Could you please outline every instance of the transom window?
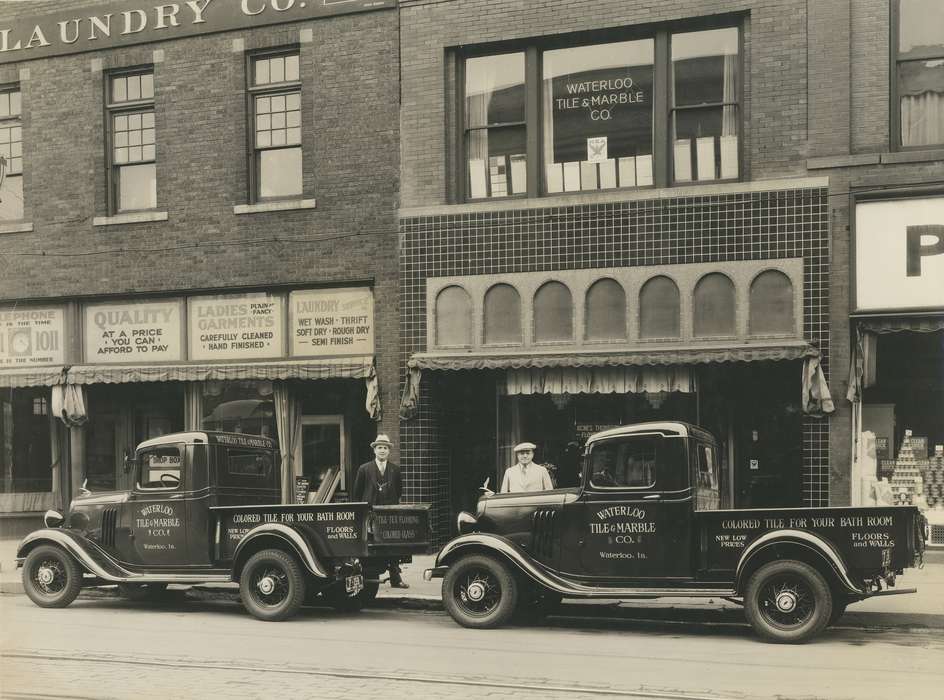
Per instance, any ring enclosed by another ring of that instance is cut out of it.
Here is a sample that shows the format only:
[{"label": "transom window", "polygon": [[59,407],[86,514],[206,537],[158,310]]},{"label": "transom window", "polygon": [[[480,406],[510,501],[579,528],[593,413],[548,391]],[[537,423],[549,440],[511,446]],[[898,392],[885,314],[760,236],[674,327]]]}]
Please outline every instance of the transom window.
[{"label": "transom window", "polygon": [[18,220],[24,217],[23,200],[23,168],[21,102],[21,93],[18,86],[0,88],[0,160],[0,184],[0,220]]},{"label": "transom window", "polygon": [[257,200],[275,199],[300,196],[303,190],[302,183],[301,90],[299,56],[297,52],[251,56],[250,83],[249,87],[252,121],[253,159],[252,164],[253,198]]},{"label": "transom window", "polygon": [[462,128],[463,197],[470,200],[505,197],[667,185],[673,183],[737,179],[740,175],[739,111],[741,86],[740,29],[730,26],[691,32],[658,31],[652,35],[567,46],[536,43],[517,51],[470,56],[461,61],[463,93]]},{"label": "transom window", "polygon": [[944,4],[938,0],[897,0],[897,31],[893,35],[893,41],[896,45],[893,80],[893,97],[896,107],[891,111],[897,118],[898,128],[892,139],[896,146],[907,148],[944,144]]},{"label": "transom window", "polygon": [[156,170],[156,140],[153,72],[149,71],[111,75],[109,79],[108,102],[110,137],[109,161],[111,210],[119,212],[154,209],[157,205]]}]

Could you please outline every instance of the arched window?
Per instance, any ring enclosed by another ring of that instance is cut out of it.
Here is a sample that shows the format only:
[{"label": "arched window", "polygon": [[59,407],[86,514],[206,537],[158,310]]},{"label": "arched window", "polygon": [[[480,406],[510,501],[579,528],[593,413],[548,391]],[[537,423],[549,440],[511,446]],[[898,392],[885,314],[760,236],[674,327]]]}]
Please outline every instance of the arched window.
[{"label": "arched window", "polygon": [[521,327],[521,310],[520,295],[515,288],[507,284],[496,284],[487,291],[484,302],[484,336],[485,344],[506,344],[522,342]]},{"label": "arched window", "polygon": [[694,335],[700,337],[732,336],[736,334],[735,317],[735,291],[733,283],[726,275],[719,273],[710,273],[701,278],[694,289],[693,307]]},{"label": "arched window", "polygon": [[569,288],[557,281],[550,281],[541,286],[535,294],[533,303],[534,319],[534,342],[560,342],[573,340],[573,309],[572,298]]},{"label": "arched window", "polygon": [[664,276],[658,276],[646,281],[640,292],[640,337],[645,339],[660,338],[678,338],[680,334],[680,297],[678,288],[673,280]]},{"label": "arched window", "polygon": [[472,344],[472,299],[466,290],[458,286],[449,286],[440,291],[436,298],[435,313],[436,344],[441,347],[450,346],[467,346]]},{"label": "arched window", "polygon": [[750,335],[791,334],[795,331],[794,312],[794,300],[792,283],[787,275],[777,270],[768,270],[757,275],[750,286],[749,325]]},{"label": "arched window", "polygon": [[594,283],[587,292],[586,301],[586,324],[585,337],[589,340],[622,340],[627,338],[626,315],[626,298],[624,289],[616,280],[605,278]]}]

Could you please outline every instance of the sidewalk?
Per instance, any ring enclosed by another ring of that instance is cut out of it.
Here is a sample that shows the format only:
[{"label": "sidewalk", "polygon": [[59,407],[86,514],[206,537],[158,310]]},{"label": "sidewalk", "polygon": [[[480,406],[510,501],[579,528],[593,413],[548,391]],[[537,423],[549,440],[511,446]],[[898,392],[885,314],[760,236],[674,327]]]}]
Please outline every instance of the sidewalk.
[{"label": "sidewalk", "polygon": [[[899,580],[899,587],[919,589],[915,594],[874,598],[851,605],[840,622],[840,626],[868,628],[894,627],[920,628],[944,630],[944,551],[927,552],[923,570],[909,569]],[[672,597],[650,600],[595,601],[568,601],[568,609],[577,615],[576,605],[581,607],[579,614],[637,619],[675,620],[702,622],[743,623],[742,607],[728,601]],[[415,556],[412,563],[403,565],[403,577],[410,589],[391,589],[386,583],[381,585],[376,605],[390,607],[441,609],[441,579],[423,581],[423,570],[433,566],[435,556]],[[16,569],[14,560],[17,541],[0,540],[0,594],[22,594],[20,570]],[[198,591],[229,591],[237,595],[235,583],[197,587]],[[95,595],[90,590],[81,595]]]}]

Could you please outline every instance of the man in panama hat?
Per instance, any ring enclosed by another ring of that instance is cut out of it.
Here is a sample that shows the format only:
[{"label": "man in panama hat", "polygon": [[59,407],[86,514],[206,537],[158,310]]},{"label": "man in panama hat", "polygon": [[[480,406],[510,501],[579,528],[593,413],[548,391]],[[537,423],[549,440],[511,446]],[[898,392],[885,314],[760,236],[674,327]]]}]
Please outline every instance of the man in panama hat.
[{"label": "man in panama hat", "polygon": [[[388,460],[392,443],[387,435],[380,433],[371,444],[375,455],[375,459],[361,465],[357,470],[354,482],[353,497],[355,501],[365,501],[372,506],[377,505],[395,505],[399,503],[401,492],[401,476],[400,467]],[[403,582],[398,564],[394,561],[388,565],[390,585],[394,588],[409,588],[408,584]]]}]

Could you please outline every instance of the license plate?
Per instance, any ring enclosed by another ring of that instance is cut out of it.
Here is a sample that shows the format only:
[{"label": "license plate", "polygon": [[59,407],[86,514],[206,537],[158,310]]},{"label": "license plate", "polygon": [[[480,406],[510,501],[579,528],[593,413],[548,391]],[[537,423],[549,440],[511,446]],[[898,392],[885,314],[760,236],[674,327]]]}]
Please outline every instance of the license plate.
[{"label": "license plate", "polygon": [[364,580],[362,575],[351,576],[345,577],[345,592],[351,595],[355,595],[363,589],[364,585]]}]

